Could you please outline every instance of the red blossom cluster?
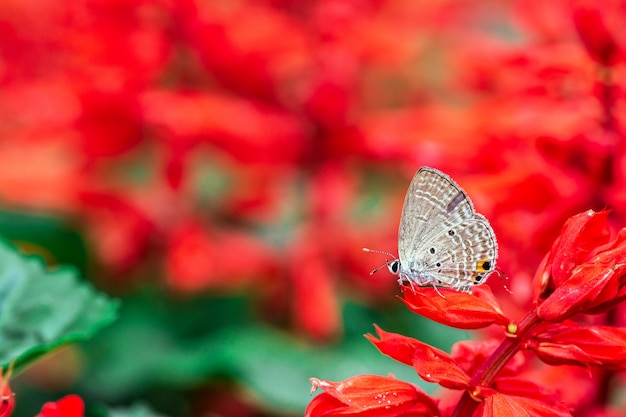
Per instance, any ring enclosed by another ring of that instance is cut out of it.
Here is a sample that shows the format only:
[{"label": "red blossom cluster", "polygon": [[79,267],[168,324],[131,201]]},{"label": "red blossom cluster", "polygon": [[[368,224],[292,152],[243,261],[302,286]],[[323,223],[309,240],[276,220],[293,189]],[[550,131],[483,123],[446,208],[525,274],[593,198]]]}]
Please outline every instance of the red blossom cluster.
[{"label": "red blossom cluster", "polygon": [[[94,277],[101,285],[126,290],[141,279],[156,281],[174,292],[220,291],[255,294],[267,318],[319,340],[341,335],[340,288],[371,302],[393,292],[394,279],[367,276],[371,263],[360,247],[393,248],[405,185],[419,166],[429,165],[447,172],[461,184],[494,227],[500,246],[500,266],[509,274],[515,299],[500,309],[489,291],[476,291],[476,296],[448,294],[443,301],[424,290],[403,298],[409,309],[441,323],[475,329],[494,324],[507,327],[508,343],[519,339],[545,361],[606,365],[614,359],[580,340],[601,340],[619,351],[615,325],[624,325],[622,304],[578,326],[567,320],[582,312],[601,313],[623,300],[620,278],[623,266],[616,258],[624,235],[609,243],[597,231],[571,244],[580,251],[574,260],[568,248],[553,251],[533,280],[534,271],[566,218],[581,210],[611,208],[610,224],[626,224],[626,142],[623,136],[626,69],[626,6],[624,0],[481,1],[349,0],[240,0],[231,2],[194,0],[91,0],[83,2],[3,0],[0,4],[0,194],[3,209],[53,213],[78,223],[100,268]],[[457,378],[448,382],[497,408],[528,402],[528,396],[507,394],[504,377],[491,385],[464,380],[473,373],[459,364]],[[513,318],[532,307],[542,324],[532,328],[509,328]],[[577,392],[600,397],[604,391],[577,378]],[[390,379],[406,397],[422,395]],[[480,346],[464,343],[456,349],[478,352]],[[372,183],[385,191],[363,197]],[[535,389],[516,380],[517,392]],[[603,387],[616,375],[603,371]],[[359,387],[359,377],[347,386]]]},{"label": "red blossom cluster", "polygon": [[[587,211],[569,219],[534,277],[534,307],[516,322],[506,317],[488,288],[477,287],[475,296],[442,289],[445,298],[438,295],[433,288],[420,288],[415,292],[409,287],[403,287],[404,302],[411,311],[447,325],[462,329],[476,329],[496,324],[504,330],[504,339],[493,336],[478,342],[463,341],[456,344],[449,354],[410,337],[385,331],[376,327],[377,336],[367,335],[368,339],[384,354],[413,368],[422,379],[456,391],[461,395],[451,394],[440,403],[409,383],[390,377],[360,375],[338,383],[312,378],[313,390],[321,388],[324,392],[313,399],[306,411],[306,417],[339,416],[501,416],[522,415],[533,417],[584,415],[626,415],[623,409],[604,403],[605,398],[589,396],[566,398],[554,387],[545,386],[551,371],[549,366],[540,366],[523,352],[531,352],[545,364],[601,368],[607,370],[626,371],[626,327],[596,325],[586,315],[607,314],[626,297],[626,228],[621,230],[615,239],[609,240],[607,218],[609,213]],[[570,380],[568,384],[594,385],[601,391],[601,378],[593,378],[591,374]],[[561,384],[560,389],[565,392],[570,388]]]},{"label": "red blossom cluster", "polygon": [[84,404],[82,399],[76,395],[68,395],[55,402],[49,402],[43,405],[41,412],[35,417],[84,417]]},{"label": "red blossom cluster", "polygon": [[0,371],[0,417],[7,417],[11,415],[13,411],[15,405],[15,401],[13,393],[8,383],[10,376],[2,376]]},{"label": "red blossom cluster", "polygon": [[340,333],[338,279],[346,279],[351,290],[371,299],[392,291],[392,280],[364,278],[368,259],[353,249],[377,243],[392,248],[396,217],[402,197],[402,186],[393,198],[383,197],[379,210],[368,211],[362,190],[372,182],[411,177],[419,165],[435,166],[457,178],[492,222],[504,253],[521,253],[502,262],[524,307],[532,297],[526,288],[535,265],[549,246],[550,238],[569,214],[591,207],[611,207],[616,215],[626,219],[626,149],[623,145],[624,13],[623,1],[556,0],[548,3],[500,0],[417,2],[410,0],[239,1],[235,2],[94,0],[77,4],[56,0],[42,5],[15,0],[0,5],[0,198],[9,208],[54,211],[80,222],[99,263],[109,269],[107,285],[128,287],[151,261],[160,267],[163,281],[174,291],[214,290],[240,292],[254,287],[272,317],[288,312],[292,326],[314,337],[326,338]]}]

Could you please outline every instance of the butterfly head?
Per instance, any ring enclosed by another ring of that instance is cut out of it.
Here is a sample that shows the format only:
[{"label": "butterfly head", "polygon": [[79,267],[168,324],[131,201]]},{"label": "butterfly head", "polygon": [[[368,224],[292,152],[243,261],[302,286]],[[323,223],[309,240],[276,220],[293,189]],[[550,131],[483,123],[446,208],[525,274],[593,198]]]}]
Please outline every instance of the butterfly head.
[{"label": "butterfly head", "polygon": [[386,264],[390,272],[395,275],[399,274],[400,270],[400,260],[398,259],[394,259]]},{"label": "butterfly head", "polygon": [[367,252],[378,253],[390,256],[394,260],[384,262],[385,264],[371,271],[370,275],[374,274],[385,266],[387,266],[390,272],[395,275],[399,274],[400,270],[400,260],[388,252],[370,249],[368,248],[363,248],[363,251]]}]

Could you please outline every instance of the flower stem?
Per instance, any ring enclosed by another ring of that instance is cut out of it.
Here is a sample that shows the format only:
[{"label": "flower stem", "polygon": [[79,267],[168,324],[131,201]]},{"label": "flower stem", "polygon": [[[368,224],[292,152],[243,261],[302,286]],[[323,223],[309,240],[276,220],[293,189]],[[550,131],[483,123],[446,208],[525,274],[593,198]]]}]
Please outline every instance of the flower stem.
[{"label": "flower stem", "polygon": [[[536,315],[536,309],[533,309],[518,323],[518,330],[514,337],[507,337],[484,363],[470,380],[470,387],[488,387],[494,380],[497,375],[513,356],[519,351],[522,344],[526,339],[531,330],[535,328],[542,320]],[[467,391],[465,391],[453,412],[451,417],[470,417],[474,412],[480,403]]]}]

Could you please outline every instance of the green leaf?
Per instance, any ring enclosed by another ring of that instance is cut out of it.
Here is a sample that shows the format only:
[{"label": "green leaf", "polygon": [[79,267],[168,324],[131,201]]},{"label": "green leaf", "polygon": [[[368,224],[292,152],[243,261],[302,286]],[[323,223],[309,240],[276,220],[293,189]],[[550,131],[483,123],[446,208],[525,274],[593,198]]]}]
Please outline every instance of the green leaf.
[{"label": "green leaf", "polygon": [[0,365],[4,367],[15,360],[15,372],[19,373],[23,368],[43,355],[59,347],[69,343],[90,338],[97,330],[113,321],[117,316],[118,302],[98,293],[88,284],[79,280],[76,270],[70,267],[61,267],[51,271],[47,270],[43,260],[37,256],[23,256],[6,242],[0,240],[0,341]]}]

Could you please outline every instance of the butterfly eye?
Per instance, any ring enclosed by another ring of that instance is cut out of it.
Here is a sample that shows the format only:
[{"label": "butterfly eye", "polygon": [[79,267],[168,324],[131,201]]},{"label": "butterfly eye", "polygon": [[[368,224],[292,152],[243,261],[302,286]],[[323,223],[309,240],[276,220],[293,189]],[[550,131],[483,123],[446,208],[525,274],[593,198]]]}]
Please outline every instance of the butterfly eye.
[{"label": "butterfly eye", "polygon": [[453,230],[449,230],[448,233],[448,235],[452,237],[453,236],[455,236],[456,232]]},{"label": "butterfly eye", "polygon": [[400,263],[397,259],[388,264],[388,268],[390,272],[394,274],[398,274],[400,267]]},{"label": "butterfly eye", "polygon": [[436,253],[436,249],[434,247],[430,247],[432,248],[429,248],[429,252],[430,254],[434,254]]}]

